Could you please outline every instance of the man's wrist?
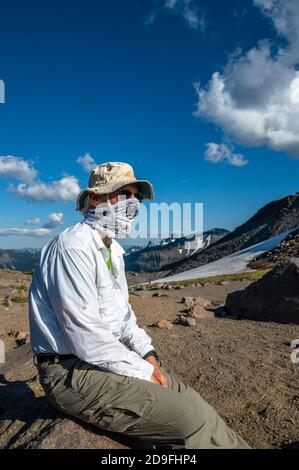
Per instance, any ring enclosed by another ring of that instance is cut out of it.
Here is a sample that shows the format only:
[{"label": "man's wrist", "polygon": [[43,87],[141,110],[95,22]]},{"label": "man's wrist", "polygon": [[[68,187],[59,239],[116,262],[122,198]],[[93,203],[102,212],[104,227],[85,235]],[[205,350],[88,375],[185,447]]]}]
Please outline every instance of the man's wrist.
[{"label": "man's wrist", "polygon": [[155,358],[160,365],[160,359],[156,351],[154,350],[149,351],[147,354],[146,353],[143,357],[144,361],[145,360],[149,357],[155,357]]}]

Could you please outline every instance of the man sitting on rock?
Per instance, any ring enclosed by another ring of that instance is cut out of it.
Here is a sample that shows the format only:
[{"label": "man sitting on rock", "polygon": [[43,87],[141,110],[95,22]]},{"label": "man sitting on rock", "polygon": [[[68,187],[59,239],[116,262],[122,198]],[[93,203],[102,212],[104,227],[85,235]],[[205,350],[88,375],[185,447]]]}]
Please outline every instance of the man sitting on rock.
[{"label": "man sitting on rock", "polygon": [[123,249],[116,239],[125,237],[129,232],[142,199],[153,199],[152,184],[145,180],[137,180],[131,167],[128,163],[110,162],[95,167],[91,172],[88,187],[79,193],[77,200],[77,209],[85,215],[83,220],[68,227],[55,237],[42,249],[40,259],[34,273],[29,293],[29,307],[31,342],[41,384],[50,403],[63,412],[104,429],[140,439],[149,443],[155,448],[249,448],[242,438],[232,431],[194,389],[180,381],[173,372],[163,367],[147,333],[136,324],[136,317],[128,300],[128,288],[125,275]]}]

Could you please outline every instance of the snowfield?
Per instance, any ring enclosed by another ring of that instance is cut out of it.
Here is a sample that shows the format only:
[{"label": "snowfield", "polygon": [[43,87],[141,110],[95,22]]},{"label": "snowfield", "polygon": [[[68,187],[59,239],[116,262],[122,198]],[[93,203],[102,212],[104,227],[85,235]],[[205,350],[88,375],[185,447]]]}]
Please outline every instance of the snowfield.
[{"label": "snowfield", "polygon": [[189,280],[225,274],[234,274],[253,271],[247,267],[248,263],[261,254],[270,250],[279,244],[292,230],[288,230],[275,237],[254,245],[218,260],[196,268],[177,274],[153,281],[151,283],[174,281]]}]

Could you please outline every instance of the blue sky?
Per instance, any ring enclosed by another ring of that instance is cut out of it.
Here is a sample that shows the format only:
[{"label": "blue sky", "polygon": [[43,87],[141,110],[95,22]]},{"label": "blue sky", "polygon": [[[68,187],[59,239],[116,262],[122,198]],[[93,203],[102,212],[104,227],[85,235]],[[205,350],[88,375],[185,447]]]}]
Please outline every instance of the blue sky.
[{"label": "blue sky", "polygon": [[[61,1],[11,1],[1,5],[0,26],[0,78],[5,82],[5,103],[0,105],[0,191],[2,200],[0,218],[0,248],[41,247],[59,231],[82,218],[75,210],[76,189],[86,187],[89,174],[76,159],[88,153],[97,164],[109,161],[124,161],[133,165],[137,177],[150,180],[154,184],[155,202],[202,202],[204,206],[204,230],[219,226],[230,230],[243,222],[265,203],[298,191],[299,145],[297,141],[297,62],[296,50],[299,13],[293,0],[278,0],[278,7],[271,8],[272,0],[199,0]],[[51,231],[46,236],[33,232],[43,228]],[[32,236],[22,234],[20,229],[32,230]],[[293,21],[286,30],[283,19]],[[293,89],[292,102],[285,101]],[[225,91],[215,90],[222,84]]]}]

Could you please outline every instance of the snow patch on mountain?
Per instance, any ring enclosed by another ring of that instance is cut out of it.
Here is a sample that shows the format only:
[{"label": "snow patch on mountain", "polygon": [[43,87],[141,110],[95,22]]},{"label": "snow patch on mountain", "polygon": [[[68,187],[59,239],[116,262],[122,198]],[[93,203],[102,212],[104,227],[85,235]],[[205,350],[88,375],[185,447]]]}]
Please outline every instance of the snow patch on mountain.
[{"label": "snow patch on mountain", "polygon": [[253,271],[247,267],[248,263],[261,254],[272,249],[280,243],[292,230],[288,230],[278,235],[260,243],[254,245],[218,260],[199,267],[154,281],[152,282],[166,282],[196,279],[212,276],[228,274],[234,274]]}]

